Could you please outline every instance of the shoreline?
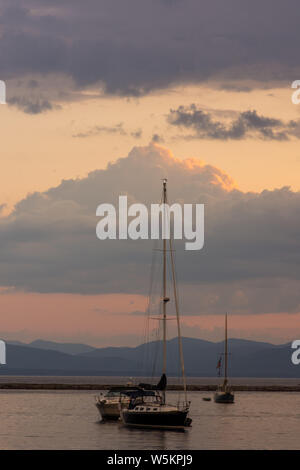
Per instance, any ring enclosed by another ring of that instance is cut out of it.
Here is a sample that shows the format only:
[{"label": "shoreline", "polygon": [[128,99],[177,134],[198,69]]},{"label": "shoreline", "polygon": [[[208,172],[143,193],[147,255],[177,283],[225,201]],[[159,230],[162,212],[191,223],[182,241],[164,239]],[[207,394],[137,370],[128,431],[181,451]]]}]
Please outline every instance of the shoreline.
[{"label": "shoreline", "polygon": [[[86,391],[91,390],[100,391],[107,390],[111,388],[127,388],[122,384],[74,384],[52,383],[0,383],[0,390],[44,390],[48,391],[55,390],[69,390]],[[240,385],[236,384],[231,386],[233,391],[244,391],[267,392],[300,392],[300,385]],[[203,385],[191,384],[187,384],[187,391],[209,391],[211,392],[216,391],[218,385],[210,384]],[[182,386],[170,384],[167,388],[168,391],[178,391],[182,389]]]}]

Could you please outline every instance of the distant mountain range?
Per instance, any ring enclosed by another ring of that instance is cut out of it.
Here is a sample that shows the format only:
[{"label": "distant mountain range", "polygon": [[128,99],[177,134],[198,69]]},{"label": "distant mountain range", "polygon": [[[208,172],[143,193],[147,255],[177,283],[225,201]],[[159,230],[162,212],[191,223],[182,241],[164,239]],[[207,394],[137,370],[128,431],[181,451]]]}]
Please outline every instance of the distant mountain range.
[{"label": "distant mountain range", "polygon": [[[154,342],[134,347],[118,347],[96,348],[82,344],[61,343],[37,340],[29,344],[14,342],[7,342],[7,364],[0,367],[0,375],[78,375],[137,376],[160,375],[161,367],[161,342]],[[293,365],[291,361],[292,350],[290,343],[281,345],[238,339],[230,339],[228,343],[230,352],[229,365],[229,372],[232,377],[300,377],[300,366]],[[187,376],[212,377],[217,375],[216,364],[224,349],[224,342],[215,343],[199,339],[189,338],[183,338],[183,343],[186,371]],[[178,344],[177,339],[170,339],[167,346],[168,358],[168,374],[174,376],[179,375]]]},{"label": "distant mountain range", "polygon": [[68,354],[75,355],[84,353],[92,351],[96,349],[94,347],[79,343],[60,343],[51,341],[47,341],[39,339],[27,344],[28,343],[23,343],[19,341],[14,341],[8,342],[9,344],[29,347],[47,350],[52,350]]}]

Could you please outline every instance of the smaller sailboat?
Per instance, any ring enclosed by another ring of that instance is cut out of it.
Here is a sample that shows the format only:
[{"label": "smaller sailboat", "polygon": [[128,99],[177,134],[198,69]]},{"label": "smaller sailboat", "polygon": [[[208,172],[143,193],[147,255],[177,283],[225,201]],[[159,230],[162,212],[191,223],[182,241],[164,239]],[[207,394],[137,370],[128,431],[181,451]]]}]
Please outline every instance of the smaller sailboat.
[{"label": "smaller sailboat", "polygon": [[112,388],[107,393],[103,394],[101,393],[96,399],[96,406],[101,416],[102,420],[118,420],[120,416],[119,407],[119,403],[129,403],[130,399],[130,394],[131,390]]},{"label": "smaller sailboat", "polygon": [[[224,375],[224,379],[223,384],[220,385],[215,393],[214,397],[214,401],[217,403],[234,403],[234,394],[231,388],[228,383],[228,347],[227,324],[227,314],[226,312],[225,319],[225,343],[224,358],[225,362]],[[219,360],[218,366],[216,367],[220,368],[221,365]]]},{"label": "smaller sailboat", "polygon": [[145,397],[149,399],[155,397],[155,392],[146,390],[140,387],[123,387],[121,388],[115,387],[110,389],[107,393],[103,395],[102,392],[96,399],[96,406],[101,416],[102,420],[118,420],[120,417],[120,408],[128,407],[129,403],[132,398]]}]

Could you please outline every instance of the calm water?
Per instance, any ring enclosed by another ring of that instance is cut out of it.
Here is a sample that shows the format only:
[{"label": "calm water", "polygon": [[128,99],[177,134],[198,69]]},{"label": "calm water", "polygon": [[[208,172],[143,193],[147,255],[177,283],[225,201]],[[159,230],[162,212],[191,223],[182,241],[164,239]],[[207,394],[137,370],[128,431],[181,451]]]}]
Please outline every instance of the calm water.
[{"label": "calm water", "polygon": [[[203,401],[202,396],[212,396],[207,392],[196,392],[188,394],[192,404],[191,415],[194,424],[188,431],[181,433],[166,431],[147,431],[127,429],[118,423],[100,423],[98,412],[94,404],[95,392],[61,391],[54,392],[40,391],[29,392],[25,391],[0,391],[0,408],[1,412],[0,429],[0,449],[163,449],[300,449],[299,431],[300,427],[300,393],[237,392],[235,405],[224,405]],[[173,394],[176,400],[177,393]],[[167,396],[171,398],[171,392]]]}]

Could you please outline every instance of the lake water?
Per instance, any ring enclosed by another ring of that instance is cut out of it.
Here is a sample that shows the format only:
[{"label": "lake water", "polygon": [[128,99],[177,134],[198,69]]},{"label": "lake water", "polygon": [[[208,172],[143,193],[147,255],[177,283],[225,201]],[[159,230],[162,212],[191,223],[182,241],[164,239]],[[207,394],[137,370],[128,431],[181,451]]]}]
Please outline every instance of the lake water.
[{"label": "lake water", "polygon": [[[85,391],[9,391],[1,390],[0,395],[0,408],[1,412],[0,429],[0,449],[156,449],[160,450],[189,449],[300,449],[299,431],[300,427],[300,394],[287,392],[236,392],[236,403],[232,405],[217,404],[203,401],[203,396],[213,396],[208,392],[194,392],[189,394],[189,398],[192,402],[191,411],[193,426],[184,432],[156,431],[127,429],[117,422],[101,423],[95,404],[95,392]],[[176,400],[178,394],[174,392],[168,394],[169,401]]]}]

